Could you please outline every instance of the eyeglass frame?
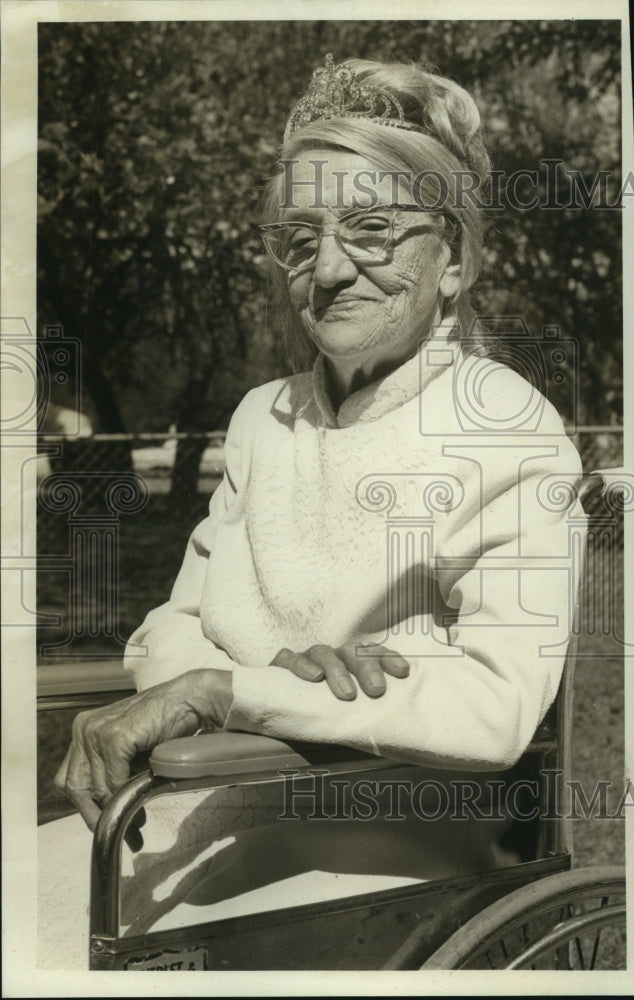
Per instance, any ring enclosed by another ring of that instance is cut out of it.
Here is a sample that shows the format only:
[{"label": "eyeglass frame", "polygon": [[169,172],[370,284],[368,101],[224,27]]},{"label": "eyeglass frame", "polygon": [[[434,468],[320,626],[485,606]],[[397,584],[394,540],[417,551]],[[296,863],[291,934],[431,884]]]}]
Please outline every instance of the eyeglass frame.
[{"label": "eyeglass frame", "polygon": [[[274,263],[287,272],[299,272],[311,268],[318,258],[322,240],[324,235],[323,228],[320,224],[302,221],[283,220],[278,222],[260,224],[252,226],[260,233],[266,253]],[[270,249],[266,241],[266,236],[270,233],[287,229],[294,225],[314,231],[318,241],[314,256],[308,261],[297,266],[287,264],[277,258]],[[446,212],[431,213],[427,210],[417,205],[405,205],[397,204],[381,204],[351,210],[336,220],[340,223],[352,216],[361,216],[375,212],[388,211],[394,214],[390,219],[390,227],[383,250],[392,250],[394,246],[394,227],[398,212],[406,212],[443,215],[454,227],[454,232],[449,242],[450,246],[463,221]],[[352,261],[371,261],[372,257],[351,257]]]}]

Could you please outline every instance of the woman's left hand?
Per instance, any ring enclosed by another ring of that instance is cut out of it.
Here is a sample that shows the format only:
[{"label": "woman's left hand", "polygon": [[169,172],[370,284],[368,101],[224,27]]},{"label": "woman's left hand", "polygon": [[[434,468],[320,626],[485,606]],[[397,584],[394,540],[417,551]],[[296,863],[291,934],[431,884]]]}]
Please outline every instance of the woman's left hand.
[{"label": "woman's left hand", "polygon": [[341,700],[354,700],[357,695],[357,687],[352,677],[356,678],[360,688],[367,696],[375,698],[382,696],[387,690],[385,674],[399,678],[408,676],[410,667],[408,662],[399,654],[380,645],[374,646],[372,656],[356,653],[360,643],[350,642],[336,648],[322,644],[315,645],[303,652],[295,652],[286,648],[280,650],[270,664],[289,670],[302,679],[313,682],[325,680],[333,694]]}]

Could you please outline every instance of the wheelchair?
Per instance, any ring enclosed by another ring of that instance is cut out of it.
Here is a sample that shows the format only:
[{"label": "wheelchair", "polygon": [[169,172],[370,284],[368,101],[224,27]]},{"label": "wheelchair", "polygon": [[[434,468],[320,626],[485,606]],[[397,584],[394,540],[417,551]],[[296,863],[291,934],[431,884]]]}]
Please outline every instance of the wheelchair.
[{"label": "wheelchair", "polygon": [[[625,958],[625,866],[598,866],[573,870],[571,823],[552,810],[553,791],[562,788],[570,772],[572,699],[579,613],[579,597],[558,695],[520,761],[501,778],[501,786],[532,789],[535,818],[512,824],[508,835],[514,851],[514,862],[472,874],[443,877],[313,902],[307,902],[180,926],[144,928],[142,934],[125,929],[122,911],[122,859],[124,842],[147,806],[163,797],[240,788],[283,788],[292,782],[301,789],[314,789],[317,776],[328,781],[359,778],[388,782],[394,774],[414,782],[420,778],[420,767],[370,755],[348,748],[282,741],[246,733],[220,732],[171,741],[153,749],[148,768],[130,779],[106,805],[95,833],[92,852],[89,969],[139,971],[255,970],[570,969],[624,968]],[[589,543],[597,544],[631,502],[631,486],[620,469],[586,476],[581,488],[582,503],[590,518]]]}]

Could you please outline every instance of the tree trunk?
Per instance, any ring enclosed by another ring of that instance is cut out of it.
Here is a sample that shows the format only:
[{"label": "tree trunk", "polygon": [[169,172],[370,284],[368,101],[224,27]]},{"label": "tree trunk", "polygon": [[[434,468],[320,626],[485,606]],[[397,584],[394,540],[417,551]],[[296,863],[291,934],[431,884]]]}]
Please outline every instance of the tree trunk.
[{"label": "tree trunk", "polygon": [[196,499],[199,467],[201,458],[207,443],[205,437],[191,438],[179,439],[173,469],[170,496],[173,501],[190,503]]}]

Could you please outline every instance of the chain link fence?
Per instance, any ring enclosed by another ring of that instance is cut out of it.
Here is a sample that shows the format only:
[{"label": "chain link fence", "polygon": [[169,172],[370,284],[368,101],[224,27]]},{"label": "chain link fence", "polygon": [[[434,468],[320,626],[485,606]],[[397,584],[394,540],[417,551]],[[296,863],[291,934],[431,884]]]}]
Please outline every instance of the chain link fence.
[{"label": "chain link fence", "polygon": [[[183,557],[186,542],[195,525],[205,516],[210,497],[222,477],[224,431],[205,434],[180,434],[98,435],[68,439],[57,435],[41,435],[38,452],[38,653],[40,662],[121,657],[127,636],[143,619],[148,610],[166,600]],[[193,488],[183,491],[172,475],[179,454],[198,465]]]}]

